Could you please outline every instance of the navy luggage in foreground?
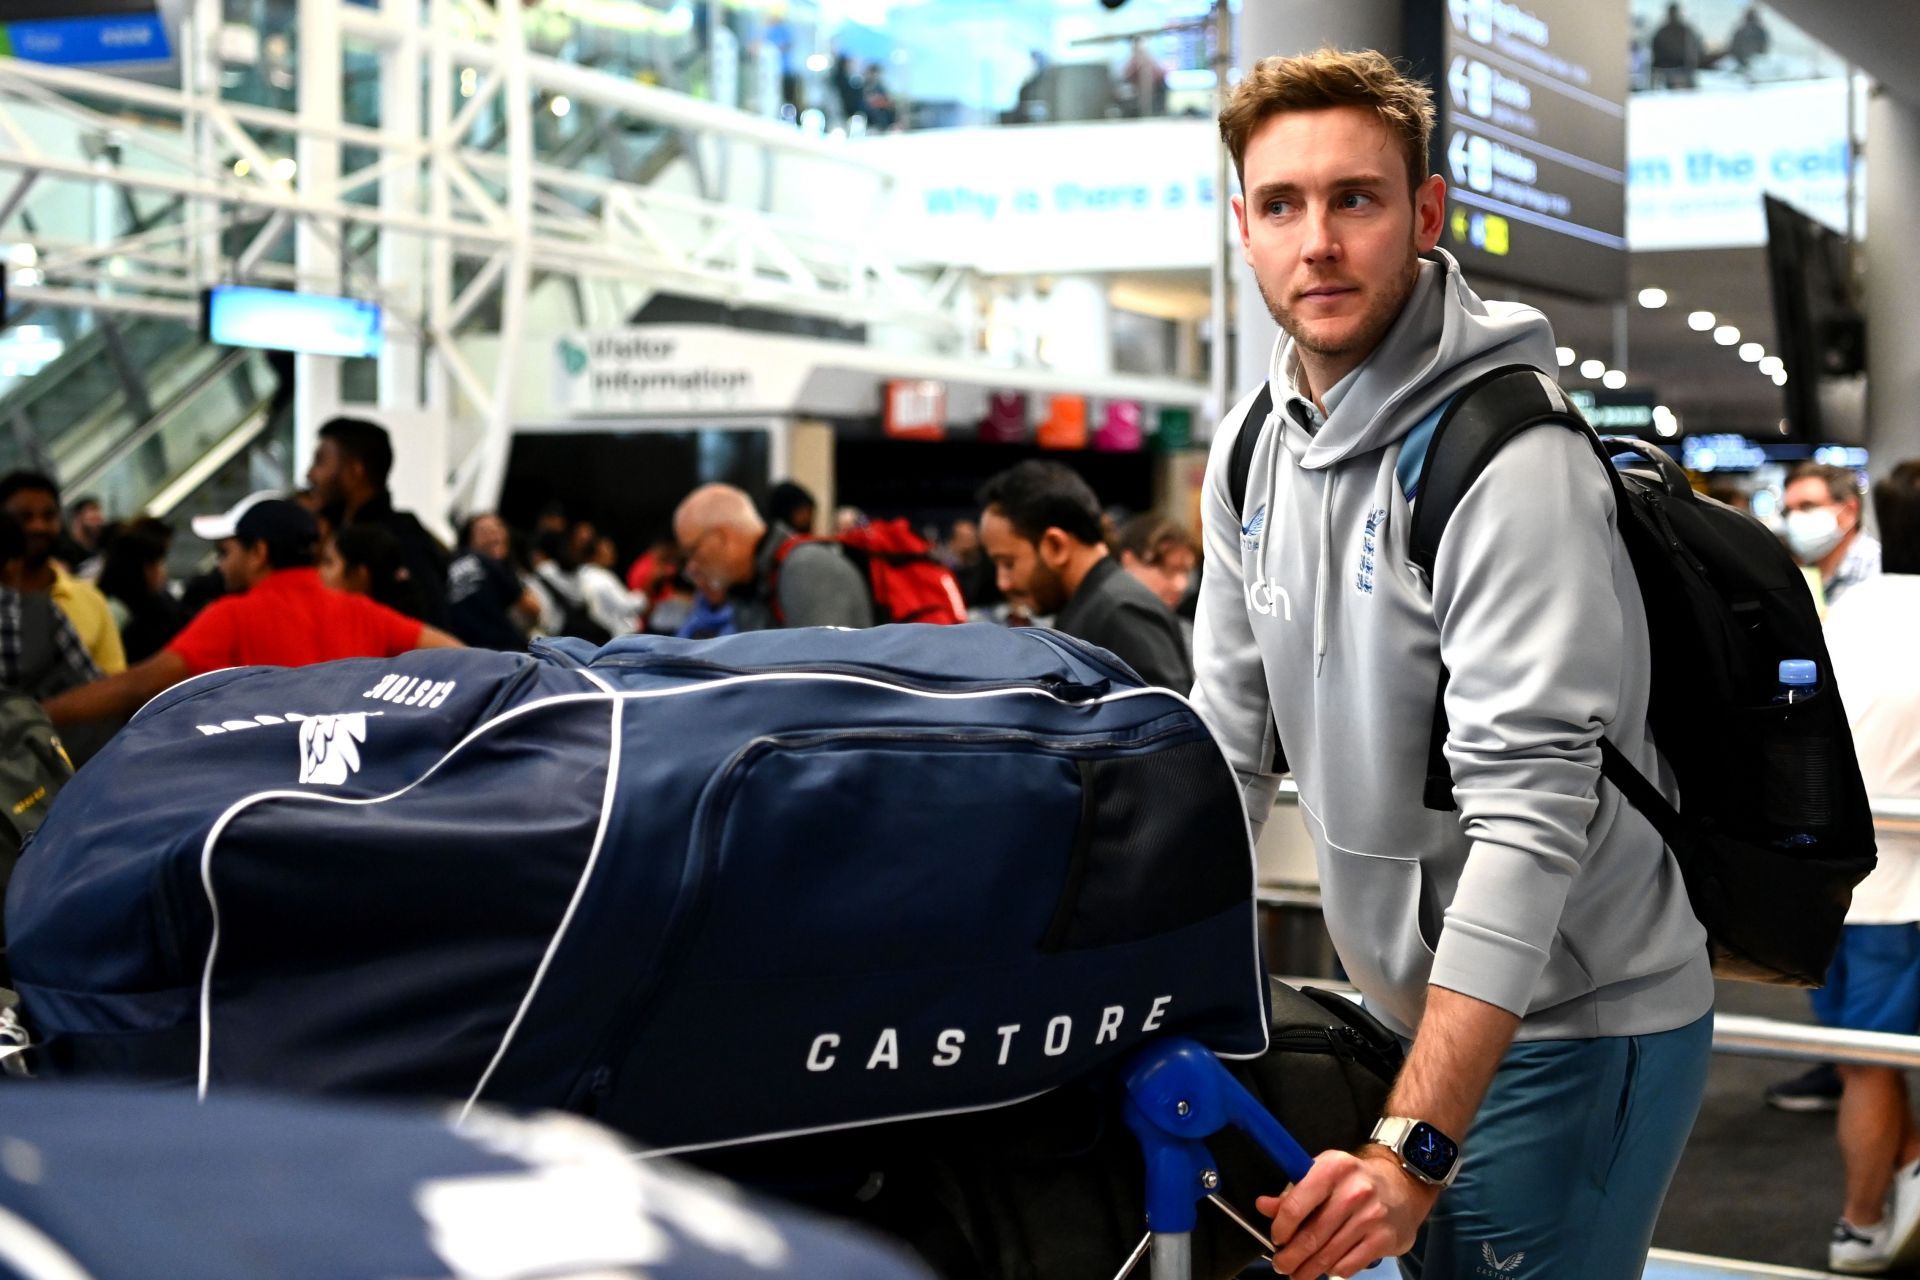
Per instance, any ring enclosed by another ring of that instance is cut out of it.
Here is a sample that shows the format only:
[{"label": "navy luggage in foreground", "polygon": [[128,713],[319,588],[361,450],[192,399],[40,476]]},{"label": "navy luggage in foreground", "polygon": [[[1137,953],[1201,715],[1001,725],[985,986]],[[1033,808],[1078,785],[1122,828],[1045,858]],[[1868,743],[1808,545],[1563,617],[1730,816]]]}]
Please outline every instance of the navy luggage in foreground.
[{"label": "navy luggage in foreground", "polygon": [[730,1280],[834,1277],[838,1280],[924,1280],[924,1269],[860,1233],[754,1199],[739,1189],[660,1161],[636,1161],[622,1144],[594,1125],[561,1114],[516,1121],[483,1108],[456,1132],[449,1112],[234,1096],[198,1105],[188,1091],[10,1083],[0,1096],[0,1274],[64,1280],[133,1280],[190,1276],[198,1280],[531,1280],[564,1276],[643,1280]]},{"label": "navy luggage in foreground", "polygon": [[870,631],[769,631],[701,643],[634,637],[597,649],[564,641],[526,656],[445,650],[293,670],[235,669],[191,681],[157,698],[69,785],[14,875],[6,919],[14,977],[48,1074],[121,1074],[194,1082],[215,1097],[235,1084],[576,1108],[669,1151],[1011,1104],[1115,1062],[1150,1036],[1180,1032],[1231,1058],[1266,1048],[1265,985],[1256,943],[1252,857],[1234,775],[1189,704],[1147,688],[1109,654],[1050,632],[899,625]]}]

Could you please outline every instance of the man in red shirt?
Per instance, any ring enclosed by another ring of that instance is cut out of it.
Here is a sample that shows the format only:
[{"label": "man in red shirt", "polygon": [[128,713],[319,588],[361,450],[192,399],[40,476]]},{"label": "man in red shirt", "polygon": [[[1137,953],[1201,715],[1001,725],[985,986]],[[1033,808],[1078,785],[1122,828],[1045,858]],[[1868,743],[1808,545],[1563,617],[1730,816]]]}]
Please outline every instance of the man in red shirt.
[{"label": "man in red shirt", "polygon": [[310,512],[272,493],[255,493],[224,515],[195,518],[194,533],[219,545],[219,565],[231,594],[213,602],[160,652],[120,674],[58,695],[44,705],[56,724],[126,717],[158,693],[188,678],[229,667],[251,665],[299,666],[351,657],[388,657],[417,648],[461,647],[458,639],[363,597],[331,590],[322,584],[315,566],[319,530]]}]

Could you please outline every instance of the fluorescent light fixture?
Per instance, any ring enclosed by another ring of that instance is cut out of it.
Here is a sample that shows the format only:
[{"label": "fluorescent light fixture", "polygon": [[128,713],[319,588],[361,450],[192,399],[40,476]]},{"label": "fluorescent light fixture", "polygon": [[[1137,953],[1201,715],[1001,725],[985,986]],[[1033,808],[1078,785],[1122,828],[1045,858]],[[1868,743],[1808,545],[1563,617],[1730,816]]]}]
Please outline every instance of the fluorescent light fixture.
[{"label": "fluorescent light fixture", "polygon": [[1737,353],[1742,362],[1757,363],[1766,355],[1763,345],[1757,342],[1750,341],[1740,344]]},{"label": "fluorescent light fixture", "polygon": [[1716,322],[1716,318],[1713,312],[1701,310],[1690,313],[1687,318],[1687,322],[1690,328],[1696,331],[1704,332],[1713,328]]},{"label": "fluorescent light fixture", "polygon": [[217,286],[205,293],[203,309],[203,332],[209,341],[223,345],[276,349],[323,356],[362,358],[379,356],[382,344],[382,314],[380,305],[358,299],[237,286]]},{"label": "fluorescent light fixture", "polygon": [[1558,365],[1563,368],[1572,366],[1575,362],[1577,357],[1575,350],[1571,347],[1559,346],[1556,350],[1556,357]]},{"label": "fluorescent light fixture", "polygon": [[1626,374],[1619,370],[1607,370],[1603,375],[1602,380],[1603,386],[1609,389],[1618,390],[1626,386],[1627,380]]},{"label": "fluorescent light fixture", "polygon": [[1655,287],[1641,289],[1638,294],[1638,300],[1641,306],[1648,309],[1657,309],[1665,306],[1669,299],[1665,290]]},{"label": "fluorescent light fixture", "polygon": [[1579,372],[1582,377],[1592,379],[1601,377],[1606,370],[1605,362],[1592,358],[1588,358],[1579,364]]},{"label": "fluorescent light fixture", "polygon": [[1717,326],[1713,331],[1713,340],[1718,344],[1724,346],[1733,346],[1740,341],[1741,334],[1737,327],[1729,324]]},{"label": "fluorescent light fixture", "polygon": [[1759,372],[1769,377],[1783,369],[1784,365],[1781,357],[1769,355],[1759,360],[1757,366]]}]

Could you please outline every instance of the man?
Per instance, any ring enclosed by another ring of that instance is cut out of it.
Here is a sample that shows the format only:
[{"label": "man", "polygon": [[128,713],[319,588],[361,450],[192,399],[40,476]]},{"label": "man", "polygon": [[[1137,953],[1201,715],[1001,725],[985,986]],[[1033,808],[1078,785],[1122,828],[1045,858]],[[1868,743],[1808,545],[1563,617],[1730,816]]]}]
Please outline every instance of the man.
[{"label": "man", "polygon": [[1696,73],[1706,61],[1704,41],[1682,14],[1680,4],[1669,4],[1666,22],[1653,34],[1651,42],[1651,59],[1655,88],[1692,89],[1696,84]]},{"label": "man", "polygon": [[224,515],[195,518],[194,533],[218,544],[220,568],[231,593],[213,602],[157,654],[118,675],[64,693],[45,704],[56,725],[128,716],[161,691],[191,677],[230,667],[252,665],[299,666],[349,657],[390,657],[417,648],[461,647],[458,639],[363,597],[327,589],[315,569],[319,530],[312,514],[272,492],[254,493]]},{"label": "man", "polygon": [[26,538],[26,548],[16,586],[22,593],[47,595],[66,616],[98,669],[110,676],[127,669],[122,639],[104,597],[93,584],[74,576],[54,558],[54,550],[63,532],[58,488],[48,476],[28,471],[15,471],[0,479],[0,508],[18,522]]},{"label": "man", "polygon": [[1851,469],[1809,462],[1798,465],[1790,474],[1783,493],[1784,533],[1790,549],[1799,562],[1820,572],[1825,600],[1830,607],[1852,587],[1881,571],[1881,544],[1863,531],[1860,481]]},{"label": "man", "polygon": [[64,614],[43,594],[24,594],[16,588],[24,569],[27,540],[17,521],[0,510],[0,686],[40,697],[100,679],[100,673]]},{"label": "man", "polygon": [[524,650],[527,646],[526,628],[539,620],[542,606],[533,589],[521,582],[510,565],[511,541],[507,527],[497,514],[485,513],[470,518],[462,541],[467,551],[453,561],[447,576],[451,632],[467,645],[509,651]]},{"label": "man", "polygon": [[[1899,463],[1873,490],[1874,506],[1885,541],[1885,572],[1855,586],[1831,614],[1825,627],[1834,684],[1843,700],[1867,791],[1877,797],[1920,798],[1920,671],[1911,656],[1911,638],[1920,627],[1920,460]],[[1920,1135],[1911,1113],[1905,1076],[1893,1067],[1839,1066],[1843,1084],[1836,1132],[1845,1170],[1844,1205],[1828,1244],[1830,1271],[1874,1275],[1889,1269],[1920,1235]],[[1841,942],[1823,989],[1813,993],[1816,1010],[1825,1026],[1905,1035],[1920,1032],[1920,839],[1894,829],[1877,830],[1878,858],[1875,868],[1853,891]]]},{"label": "man", "polygon": [[767,517],[771,523],[784,525],[797,534],[810,535],[815,532],[814,528],[817,504],[816,499],[807,489],[793,481],[782,481],[774,486],[768,496],[765,506]]},{"label": "man", "polygon": [[[1274,1269],[1294,1276],[1353,1275],[1387,1254],[1420,1280],[1451,1280],[1525,1265],[1525,1275],[1617,1280],[1640,1276],[1657,1211],[1704,1092],[1714,993],[1704,938],[1673,860],[1644,818],[1598,780],[1600,736],[1607,735],[1647,777],[1664,776],[1647,728],[1649,641],[1638,581],[1616,532],[1611,486],[1588,444],[1558,424],[1522,433],[1496,454],[1453,513],[1428,581],[1411,569],[1408,508],[1396,470],[1409,431],[1484,371],[1514,363],[1555,368],[1551,329],[1530,307],[1482,302],[1437,245],[1445,219],[1445,182],[1427,174],[1432,94],[1377,53],[1263,59],[1238,83],[1219,123],[1246,195],[1232,198],[1246,260],[1281,330],[1267,373],[1275,409],[1260,421],[1245,495],[1226,489],[1235,440],[1255,395],[1233,408],[1216,433],[1202,500],[1207,557],[1196,634],[1196,703],[1243,779],[1256,828],[1271,805],[1276,744],[1291,766],[1315,849],[1329,934],[1370,1009],[1412,1043],[1374,1139],[1356,1152],[1324,1152],[1297,1186],[1261,1202],[1278,1249]],[[1453,814],[1422,804],[1435,694],[1443,663]]]},{"label": "man", "polygon": [[679,506],[673,518],[673,531],[685,560],[685,573],[712,606],[721,593],[731,593],[729,626],[739,631],[806,626],[871,627],[874,623],[872,596],[864,578],[835,545],[825,542],[800,542],[781,561],[779,551],[795,534],[785,525],[763,521],[748,494],[732,485],[710,484],[694,490]]},{"label": "man", "polygon": [[394,456],[387,430],[364,420],[340,417],[323,424],[307,479],[329,528],[339,529],[358,524],[375,524],[388,530],[400,544],[408,577],[418,586],[423,612],[421,620],[443,628],[447,623],[446,575],[451,560],[446,550],[411,513],[395,511],[387,486]]},{"label": "man", "polygon": [[1147,684],[1185,692],[1192,687],[1192,669],[1176,618],[1154,594],[1120,567],[1102,538],[1102,512],[1092,489],[1072,470],[1057,462],[1028,460],[992,478],[979,493],[981,542],[997,570],[997,584],[1006,597],[1041,615],[1052,615],[1054,629],[1112,651],[1136,671]]},{"label": "man", "polygon": [[55,550],[55,556],[82,578],[97,579],[106,521],[103,507],[98,498],[88,495],[74,501],[68,508],[65,530]]}]

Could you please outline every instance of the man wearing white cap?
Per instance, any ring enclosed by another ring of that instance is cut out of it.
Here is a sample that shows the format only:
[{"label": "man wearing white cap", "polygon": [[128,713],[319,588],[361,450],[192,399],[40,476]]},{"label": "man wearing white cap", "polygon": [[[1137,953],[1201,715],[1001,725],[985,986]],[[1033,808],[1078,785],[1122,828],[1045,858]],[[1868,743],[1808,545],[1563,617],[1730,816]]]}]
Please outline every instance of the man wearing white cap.
[{"label": "man wearing white cap", "polygon": [[330,590],[320,580],[315,565],[319,535],[312,513],[270,491],[252,494],[225,514],[194,518],[194,534],[218,544],[220,568],[230,594],[212,603],[156,655],[120,674],[57,696],[45,704],[55,724],[128,716],[149,699],[180,681],[211,671],[246,665],[299,666],[349,657],[388,657],[417,648],[460,647],[458,639],[363,597]]}]

